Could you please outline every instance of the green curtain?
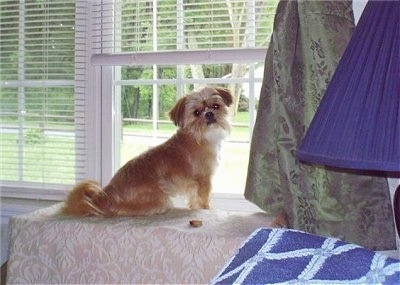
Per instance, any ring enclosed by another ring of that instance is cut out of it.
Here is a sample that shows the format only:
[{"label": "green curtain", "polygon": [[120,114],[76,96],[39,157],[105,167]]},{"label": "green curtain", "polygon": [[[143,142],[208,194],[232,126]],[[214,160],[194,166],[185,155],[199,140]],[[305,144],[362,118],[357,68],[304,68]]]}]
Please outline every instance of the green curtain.
[{"label": "green curtain", "polygon": [[297,147],[303,136],[312,118],[354,29],[353,15],[350,1],[281,1],[278,5],[274,25],[274,29],[265,62],[264,79],[261,92],[258,112],[252,140],[245,197],[272,215],[276,215],[282,211],[287,212],[289,227],[317,234],[335,237],[376,250],[395,249],[395,233],[388,187],[386,178],[365,173],[349,172],[300,163],[295,157]]}]

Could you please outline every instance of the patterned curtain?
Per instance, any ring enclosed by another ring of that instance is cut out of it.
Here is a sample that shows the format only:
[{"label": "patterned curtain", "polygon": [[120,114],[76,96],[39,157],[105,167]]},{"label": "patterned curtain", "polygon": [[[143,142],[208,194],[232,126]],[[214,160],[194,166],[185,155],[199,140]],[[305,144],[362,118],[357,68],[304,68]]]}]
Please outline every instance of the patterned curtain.
[{"label": "patterned curtain", "polygon": [[261,92],[258,112],[252,140],[245,197],[272,215],[285,212],[289,220],[289,227],[321,235],[332,236],[376,250],[395,249],[395,233],[388,187],[386,178],[364,172],[348,172],[300,163],[295,157],[297,147],[303,136],[315,112],[338,62],[354,30],[354,22],[350,1],[282,1],[278,5],[274,26],[274,30],[265,61],[264,81]]}]

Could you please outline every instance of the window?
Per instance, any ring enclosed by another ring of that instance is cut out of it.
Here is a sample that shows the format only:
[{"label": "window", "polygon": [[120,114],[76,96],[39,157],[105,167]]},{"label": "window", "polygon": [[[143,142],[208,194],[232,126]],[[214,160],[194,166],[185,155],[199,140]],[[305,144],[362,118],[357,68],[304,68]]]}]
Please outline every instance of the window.
[{"label": "window", "polygon": [[100,45],[94,47],[93,64],[113,70],[106,73],[113,77],[102,80],[111,81],[107,94],[113,94],[113,99],[110,105],[114,105],[116,120],[112,127],[118,142],[114,142],[116,157],[113,167],[114,171],[128,160],[152,146],[160,143],[172,135],[175,128],[165,115],[179,97],[206,84],[222,85],[230,89],[235,96],[235,103],[231,111],[233,115],[233,129],[229,141],[223,145],[223,163],[218,170],[214,183],[214,192],[242,194],[246,177],[250,138],[255,117],[255,112],[262,79],[264,58],[272,29],[272,22],[277,1],[246,1],[242,0],[198,1],[177,1],[124,1],[101,3],[96,6],[94,41]]},{"label": "window", "polygon": [[[273,16],[277,1],[211,0],[196,1],[182,0],[145,1],[113,0],[92,1],[82,0],[3,0],[0,4],[0,30],[1,146],[0,152],[2,195],[25,197],[62,199],[67,189],[77,181],[87,178],[98,179],[105,185],[122,163],[154,144],[160,143],[176,130],[164,115],[183,94],[207,84],[223,85],[231,89],[237,100],[232,110],[234,127],[229,141],[224,144],[224,163],[219,169],[214,189],[242,193],[244,185],[249,145],[262,75],[263,63],[272,27]],[[232,177],[239,178],[231,185],[226,185],[226,181],[233,181]]]},{"label": "window", "polygon": [[75,1],[32,0],[16,1],[5,1],[0,2],[0,42],[1,46],[0,63],[0,77],[1,97],[0,112],[1,116],[0,151],[1,163],[0,179],[4,188],[13,186],[19,188],[19,195],[24,187],[35,188],[64,189],[66,185],[73,184],[84,167],[79,162],[79,151],[82,147],[82,142],[75,134],[82,127],[76,119],[79,115],[79,99],[75,94],[75,75],[77,70],[75,64]]}]

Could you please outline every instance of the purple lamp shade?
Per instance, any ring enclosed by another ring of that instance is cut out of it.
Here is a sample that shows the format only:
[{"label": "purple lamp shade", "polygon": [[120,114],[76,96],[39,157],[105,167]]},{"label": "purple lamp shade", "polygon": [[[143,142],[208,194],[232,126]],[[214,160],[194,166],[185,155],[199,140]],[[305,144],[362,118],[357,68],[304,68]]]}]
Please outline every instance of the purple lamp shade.
[{"label": "purple lamp shade", "polygon": [[298,158],[303,161],[337,167],[365,170],[377,170],[393,172],[400,172],[400,21],[400,1],[369,1],[366,6],[352,37],[342,57],[313,119],[299,147],[297,154]]}]

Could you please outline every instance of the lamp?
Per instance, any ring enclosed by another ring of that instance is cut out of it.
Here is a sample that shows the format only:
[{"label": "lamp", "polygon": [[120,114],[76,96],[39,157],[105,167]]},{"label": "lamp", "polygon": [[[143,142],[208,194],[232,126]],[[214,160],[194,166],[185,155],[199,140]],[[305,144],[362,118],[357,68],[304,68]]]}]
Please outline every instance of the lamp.
[{"label": "lamp", "polygon": [[[399,177],[400,169],[400,1],[369,1],[364,10],[348,45],[327,88],[326,92],[306,133],[298,149],[297,156],[299,160],[336,167],[364,170],[388,171],[388,176]],[[397,230],[400,237],[400,185],[395,192],[394,205],[395,218]]]}]

